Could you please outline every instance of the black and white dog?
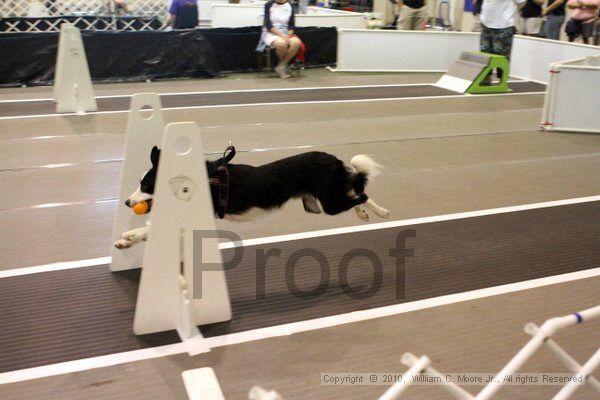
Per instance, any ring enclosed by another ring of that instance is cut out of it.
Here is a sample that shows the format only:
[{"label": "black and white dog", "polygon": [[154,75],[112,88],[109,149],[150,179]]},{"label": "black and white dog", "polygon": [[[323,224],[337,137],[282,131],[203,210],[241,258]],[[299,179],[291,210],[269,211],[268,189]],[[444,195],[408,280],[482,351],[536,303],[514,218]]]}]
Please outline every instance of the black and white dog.
[{"label": "black and white dog", "polygon": [[[259,167],[228,163],[235,155],[235,148],[231,145],[221,158],[215,161],[205,161],[209,178],[214,211],[219,218],[236,221],[247,221],[259,214],[278,209],[289,200],[293,198],[301,198],[306,212],[320,214],[321,207],[326,214],[335,215],[353,208],[360,220],[369,221],[368,208],[381,218],[389,218],[389,211],[379,206],[364,193],[368,178],[376,175],[382,167],[366,155],[357,155],[351,159],[352,169],[333,155],[323,152],[309,152],[286,158]],[[137,190],[129,196],[125,203],[129,207],[133,207],[138,203],[146,200],[149,204],[148,213],[151,208],[161,150],[154,146],[151,153],[152,168],[144,175]],[[149,226],[124,232],[115,244],[116,248],[127,248],[147,238]]]}]

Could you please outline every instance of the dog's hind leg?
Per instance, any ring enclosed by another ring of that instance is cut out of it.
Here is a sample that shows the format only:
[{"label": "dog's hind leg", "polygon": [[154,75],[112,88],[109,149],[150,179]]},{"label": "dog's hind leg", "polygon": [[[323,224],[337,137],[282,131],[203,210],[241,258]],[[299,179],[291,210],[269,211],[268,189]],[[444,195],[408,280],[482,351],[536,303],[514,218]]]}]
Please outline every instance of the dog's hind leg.
[{"label": "dog's hind leg", "polygon": [[363,205],[357,205],[359,206],[355,206],[354,209],[358,218],[362,220],[363,221],[369,221],[369,215]]},{"label": "dog's hind leg", "polygon": [[305,194],[306,195],[302,195],[302,200],[305,211],[309,213],[319,214],[322,212],[315,197],[314,196]]},{"label": "dog's hind leg", "polygon": [[368,199],[365,204],[365,206],[375,213],[377,215],[382,218],[386,219],[390,217],[391,213],[386,209],[376,204],[372,199]]}]

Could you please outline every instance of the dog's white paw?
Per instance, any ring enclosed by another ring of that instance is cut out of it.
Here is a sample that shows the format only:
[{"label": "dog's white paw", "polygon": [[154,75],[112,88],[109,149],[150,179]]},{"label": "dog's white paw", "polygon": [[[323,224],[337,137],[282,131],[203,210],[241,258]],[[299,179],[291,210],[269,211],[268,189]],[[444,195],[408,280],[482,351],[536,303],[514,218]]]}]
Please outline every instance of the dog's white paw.
[{"label": "dog's white paw", "polygon": [[131,247],[133,244],[133,242],[124,239],[120,239],[114,242],[114,246],[118,249],[125,249]]},{"label": "dog's white paw", "polygon": [[358,206],[354,208],[357,216],[360,219],[363,221],[368,222],[369,220],[369,215],[365,209],[362,207]]},{"label": "dog's white paw", "polygon": [[125,240],[125,241],[129,241],[135,243],[146,240],[147,236],[147,231],[148,231],[147,227],[143,227],[131,230],[122,233],[121,238]]},{"label": "dog's white paw", "polygon": [[147,240],[148,229],[149,231],[148,226],[143,227],[127,231],[121,234],[121,238],[114,242],[114,246],[119,249],[123,249],[128,248],[139,242]]},{"label": "dog's white paw", "polygon": [[372,211],[378,216],[382,218],[386,219],[390,218],[391,214],[388,210],[378,205],[371,199],[369,199],[365,204],[366,207]]},{"label": "dog's white paw", "polygon": [[384,208],[380,207],[380,211],[379,209],[378,212],[376,212],[378,216],[384,219],[389,219],[391,215],[390,211]]}]

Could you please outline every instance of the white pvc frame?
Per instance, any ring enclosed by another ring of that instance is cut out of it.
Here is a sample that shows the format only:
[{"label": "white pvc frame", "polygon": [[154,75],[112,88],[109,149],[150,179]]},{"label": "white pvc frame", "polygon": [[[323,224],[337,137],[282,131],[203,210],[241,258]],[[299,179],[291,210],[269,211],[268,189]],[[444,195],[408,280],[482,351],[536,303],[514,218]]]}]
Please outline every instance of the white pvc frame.
[{"label": "white pvc frame", "polygon": [[[470,32],[372,30],[339,29],[338,34],[338,47],[336,71],[349,72],[446,72],[463,51],[479,51],[480,33]],[[600,47],[516,35],[514,39],[511,60],[511,76],[544,84],[549,81],[548,70],[550,64],[584,57],[600,55]]]},{"label": "white pvc frame", "polygon": [[[216,3],[211,6],[210,20],[212,28],[231,28],[251,26],[260,26],[263,24],[264,12],[264,3],[248,4],[249,3],[237,4],[224,4]],[[307,26],[330,27],[335,27],[339,29],[362,29],[366,28],[366,18],[364,13],[359,13],[337,10],[333,10],[320,7],[308,7],[308,14],[296,14],[296,26],[303,27]]]},{"label": "white pvc frame", "polygon": [[[403,355],[402,362],[411,368],[403,376],[414,376],[418,374],[426,374],[433,377],[442,377],[440,385],[456,398],[463,400],[489,400],[502,387],[506,377],[517,372],[536,351],[543,346],[549,349],[575,376],[579,376],[593,389],[600,393],[600,382],[590,374],[600,365],[600,346],[587,362],[581,365],[553,340],[552,336],[565,328],[595,319],[600,317],[600,305],[594,307],[566,316],[549,319],[540,327],[532,323],[525,324],[525,332],[532,336],[530,340],[508,363],[480,393],[474,396],[464,390],[460,386],[446,380],[444,376],[430,366],[430,360],[425,356],[418,358],[409,353]],[[378,400],[397,400],[411,384],[413,380],[403,379],[389,388]],[[573,380],[567,384],[554,396],[552,400],[564,400],[569,398],[579,386]]]},{"label": "white pvc frame", "polygon": [[549,75],[548,71],[551,64],[592,56],[600,55],[600,47],[596,46],[545,39],[528,36],[516,35],[513,42],[513,46],[511,55],[510,76],[545,84],[549,82]]},{"label": "white pvc frame", "polygon": [[463,51],[477,51],[479,47],[479,34],[468,32],[410,31],[358,29],[339,29],[338,33],[337,64],[334,71],[349,72],[446,72],[452,64],[459,58]]},{"label": "white pvc frame", "polygon": [[546,130],[600,133],[600,114],[598,110],[600,95],[600,55],[592,57],[587,57],[562,63],[552,64],[550,70],[550,78],[544,102],[541,127]]}]

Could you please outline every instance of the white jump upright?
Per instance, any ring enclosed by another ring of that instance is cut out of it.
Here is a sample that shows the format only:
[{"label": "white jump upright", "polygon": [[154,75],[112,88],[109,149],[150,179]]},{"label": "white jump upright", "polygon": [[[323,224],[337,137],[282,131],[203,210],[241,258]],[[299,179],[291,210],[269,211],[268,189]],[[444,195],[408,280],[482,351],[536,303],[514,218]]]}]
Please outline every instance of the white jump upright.
[{"label": "white jump upright", "polygon": [[[136,215],[124,203],[127,198],[139,185],[139,180],[151,166],[150,153],[153,146],[160,146],[165,125],[160,98],[156,93],[140,93],[132,96],[125,138],[125,150],[118,207],[113,228],[113,240],[117,240],[123,232],[144,226],[148,220],[147,215]],[[110,267],[111,271],[116,271],[142,267],[144,243],[140,243],[130,248],[121,250],[111,246],[112,261]]]},{"label": "white jump upright", "polygon": [[232,315],[226,280],[217,238],[202,240],[202,251],[194,251],[194,230],[215,231],[214,213],[205,163],[205,157],[198,127],[193,121],[167,124],[163,138],[150,220],[151,226],[144,254],[142,271],[134,320],[134,333],[138,335],[176,329],[191,355],[208,351],[197,326],[229,320]]},{"label": "white jump upright", "polygon": [[541,127],[546,130],[589,132],[600,133],[600,114],[597,109],[600,101],[600,55],[585,57],[565,62],[550,64],[550,77],[544,103]]},{"label": "white jump upright", "polygon": [[88,64],[80,30],[71,24],[65,22],[61,27],[58,48],[53,91],[53,96],[56,103],[56,112],[60,113],[73,112],[79,114],[84,114],[89,111],[96,111],[98,107],[94,96]]},{"label": "white jump upright", "polygon": [[223,394],[217,378],[212,368],[206,367],[185,371],[182,373],[182,377],[189,400],[226,400]]},{"label": "white jump upright", "polygon": [[405,353],[402,358],[402,362],[411,368],[403,375],[403,379],[391,386],[378,400],[396,400],[400,398],[402,393],[413,383],[415,377],[422,373],[437,378],[437,382],[455,398],[465,400],[487,400],[492,398],[509,379],[512,374],[516,373],[533,355],[538,349],[545,345],[578,379],[573,379],[568,383],[554,396],[552,400],[564,400],[569,398],[580,386],[577,381],[586,383],[591,388],[600,394],[600,382],[591,375],[600,364],[600,347],[582,366],[551,338],[557,333],[568,327],[592,320],[600,318],[600,305],[570,315],[549,319],[540,327],[532,323],[525,324],[525,332],[533,336],[530,340],[482,390],[475,397],[458,385],[445,379],[443,375],[430,366],[430,360],[425,356],[418,358],[409,353]]}]

